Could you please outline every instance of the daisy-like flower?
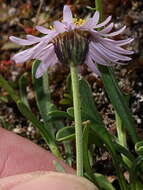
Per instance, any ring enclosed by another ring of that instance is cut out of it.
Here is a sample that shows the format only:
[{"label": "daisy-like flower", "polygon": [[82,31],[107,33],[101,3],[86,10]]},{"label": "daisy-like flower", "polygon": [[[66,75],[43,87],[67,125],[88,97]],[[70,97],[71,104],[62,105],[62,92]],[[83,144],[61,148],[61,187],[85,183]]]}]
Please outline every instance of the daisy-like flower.
[{"label": "daisy-like flower", "polygon": [[21,52],[16,54],[11,58],[17,63],[22,63],[29,60],[33,59],[37,59],[41,61],[36,73],[36,78],[41,77],[48,67],[55,65],[57,63],[67,64],[71,62],[75,64],[87,64],[90,69],[97,74],[100,75],[100,73],[97,67],[97,64],[108,66],[112,66],[116,64],[122,64],[127,61],[131,60],[131,58],[127,56],[134,52],[125,49],[121,47],[132,42],[134,39],[115,40],[109,38],[118,35],[124,31],[126,27],[125,26],[119,30],[114,32],[111,32],[113,28],[114,24],[109,22],[111,21],[111,15],[103,22],[99,23],[99,13],[100,12],[96,11],[93,16],[84,20],[79,19],[79,20],[73,18],[72,13],[69,6],[65,5],[63,11],[63,21],[54,21],[52,29],[48,29],[44,27],[40,26],[36,26],[37,30],[46,35],[42,37],[38,37],[31,35],[26,35],[26,39],[23,39],[12,36],[10,38],[11,41],[20,45],[24,45],[28,46],[33,44],[34,46]]}]

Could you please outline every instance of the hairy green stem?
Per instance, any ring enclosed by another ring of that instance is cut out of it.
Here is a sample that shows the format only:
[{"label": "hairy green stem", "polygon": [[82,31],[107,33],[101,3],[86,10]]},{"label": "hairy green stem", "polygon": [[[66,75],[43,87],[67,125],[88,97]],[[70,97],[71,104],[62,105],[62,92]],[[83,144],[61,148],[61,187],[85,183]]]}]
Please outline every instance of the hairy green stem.
[{"label": "hairy green stem", "polygon": [[95,2],[96,10],[99,11],[100,15],[100,21],[104,20],[103,19],[103,13],[102,0],[95,0]]},{"label": "hairy green stem", "polygon": [[83,138],[82,126],[81,115],[81,106],[80,99],[79,86],[78,75],[77,66],[73,64],[72,62],[70,66],[71,78],[72,84],[73,98],[74,112],[75,126],[76,142],[76,155],[77,171],[77,176],[83,176],[83,142],[82,144]]}]

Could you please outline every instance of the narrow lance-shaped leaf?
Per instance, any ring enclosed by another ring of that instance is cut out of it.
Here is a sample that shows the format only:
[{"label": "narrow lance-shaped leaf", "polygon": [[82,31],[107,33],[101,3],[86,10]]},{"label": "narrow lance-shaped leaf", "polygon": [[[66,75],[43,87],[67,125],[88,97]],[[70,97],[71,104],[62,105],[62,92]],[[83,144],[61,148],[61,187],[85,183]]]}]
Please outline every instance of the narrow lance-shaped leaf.
[{"label": "narrow lance-shaped leaf", "polygon": [[[108,95],[113,106],[117,112],[123,122],[129,133],[131,137],[133,142],[136,143],[139,139],[136,133],[135,129],[135,125],[134,121],[132,117],[126,101],[125,98],[121,92],[119,88],[112,69],[111,67],[104,66],[99,64],[98,67],[100,71],[101,75],[104,85],[106,91]],[[100,21],[103,21],[103,16],[104,18],[103,11],[103,7],[102,5],[103,1],[101,0],[95,0],[95,2],[96,10],[99,11],[100,15]],[[99,29],[98,29],[99,31],[101,30]]]},{"label": "narrow lance-shaped leaf", "polygon": [[29,103],[27,97],[27,89],[26,91],[28,84],[27,77],[27,73],[25,73],[20,77],[19,81],[19,85],[20,93],[21,101],[30,109],[31,109],[29,105]]},{"label": "narrow lance-shaped leaf", "polygon": [[[118,178],[120,186],[120,188],[125,190],[128,189],[128,184],[127,184],[125,179],[123,175],[121,169],[120,171],[120,166],[118,164],[118,160],[119,162],[118,158],[116,161],[116,156],[118,155],[114,155],[112,154],[113,157],[115,157],[113,161],[114,163],[114,165],[116,169],[116,171]],[[95,0],[95,7],[97,2],[98,7],[97,5],[96,10],[99,11],[99,13],[100,13],[102,17],[100,18],[103,18],[103,11],[102,4],[102,0]],[[131,128],[130,129],[130,133],[132,137],[133,142],[135,142],[139,139],[138,138],[136,134],[135,135],[131,132],[133,132]],[[105,86],[106,86],[105,84],[109,82],[107,77],[107,82],[106,80],[103,76],[104,73],[101,71],[103,81]],[[99,68],[100,70],[105,69],[108,71],[108,68],[107,68],[103,66],[99,65]],[[112,85],[110,82],[110,87],[111,89]],[[110,93],[110,89],[108,89],[107,92],[108,94],[108,90]],[[118,112],[119,110],[117,109],[116,111]],[[110,97],[111,101],[113,100]],[[115,105],[112,102],[113,106]],[[120,117],[120,113],[118,113],[119,115]],[[116,93],[117,88],[115,91]],[[114,102],[115,104],[117,103],[115,102]],[[110,74],[109,77],[110,79]],[[129,125],[128,128],[130,127]],[[122,120],[122,117],[121,118]],[[126,123],[125,124],[126,126]]]},{"label": "narrow lance-shaped leaf", "polygon": [[48,75],[49,74],[45,73],[44,74],[41,78],[37,79],[35,78],[35,74],[38,67],[40,63],[40,62],[41,61],[37,60],[35,61],[34,62],[32,68],[32,77],[34,89],[36,97],[36,102],[40,112],[41,116],[44,120],[45,124],[49,119],[48,114],[48,112],[53,111],[54,105],[51,100],[50,95],[49,88]]},{"label": "narrow lance-shaped leaf", "polygon": [[131,115],[131,113],[128,107],[128,106],[127,102],[125,98],[121,92],[118,86],[117,82],[113,73],[112,69],[108,67],[99,66],[102,76],[102,78],[104,85],[106,91],[108,95],[113,106],[117,112],[124,124],[124,125],[127,129],[131,137],[133,142],[136,143],[139,139],[135,130],[135,123]]},{"label": "narrow lance-shaped leaf", "polygon": [[89,132],[91,129],[88,125],[84,127],[83,135],[83,139],[84,155],[84,165],[85,171],[88,175],[89,176],[91,181],[100,187],[101,189],[106,190],[115,190],[111,183],[106,179],[106,177],[101,174],[97,173],[93,174],[93,172],[90,165],[88,154],[88,144],[89,136]]},{"label": "narrow lance-shaped leaf", "polygon": [[[100,116],[96,108],[96,107],[94,108],[95,105],[93,104],[92,105],[91,109],[93,113],[94,111],[94,119],[92,116],[92,118],[90,117],[91,121],[91,123],[89,123],[90,127],[92,128],[96,135],[100,136],[99,137],[103,142],[112,155],[114,165],[116,169],[117,174],[120,180],[121,186],[125,186],[127,185],[123,175],[122,174],[122,169],[121,165],[119,165],[120,162],[124,164],[122,160],[120,155],[117,154],[114,145],[114,141],[113,143],[114,138],[110,135],[102,121]],[[84,90],[84,91],[81,91],[81,98],[82,106],[81,104],[82,109],[84,109],[86,114],[87,113],[89,117],[90,115],[89,114],[90,108],[88,108],[88,112],[86,109],[86,104],[88,107],[91,103],[92,102],[94,103],[93,100],[88,101],[90,100],[87,99],[92,99],[93,97],[91,95],[91,89],[87,86],[89,85],[85,85],[84,84],[84,88],[81,88],[81,85],[80,88],[81,89],[84,89]],[[85,86],[86,86],[86,91],[85,88]]]},{"label": "narrow lance-shaped leaf", "polygon": [[0,86],[4,88],[9,94],[17,105],[18,108],[24,117],[26,117],[26,119],[30,120],[34,126],[38,128],[40,133],[43,137],[49,146],[54,155],[60,158],[61,158],[61,156],[59,152],[56,144],[53,140],[50,134],[49,134],[47,130],[43,124],[39,122],[35,116],[26,105],[22,102],[20,98],[16,93],[14,90],[4,78],[0,75]]},{"label": "narrow lance-shaped leaf", "polygon": [[81,100],[81,109],[84,115],[85,114],[87,117],[88,115],[89,120],[92,120],[96,122],[96,121],[98,122],[102,122],[101,116],[99,114],[94,102],[91,89],[87,81],[83,79],[80,79],[79,82],[79,87],[81,98],[80,96]]},{"label": "narrow lance-shaped leaf", "polygon": [[56,140],[58,141],[62,141],[71,140],[75,139],[75,127],[71,126],[66,126],[68,127],[65,127],[61,129],[60,128],[56,135]]},{"label": "narrow lance-shaped leaf", "polygon": [[48,113],[55,112],[59,112],[56,107],[53,103],[50,96],[49,83],[48,74],[46,71],[41,78],[36,79],[35,76],[36,71],[41,61],[37,60],[33,63],[32,72],[32,76],[34,89],[36,97],[36,102],[42,118],[44,121],[45,127],[47,127],[49,128],[49,132],[52,134],[54,139],[55,139],[54,131],[53,127],[55,126],[58,129],[63,127],[63,124],[58,120],[55,121],[54,117],[53,119],[52,119],[50,114]]},{"label": "narrow lance-shaped leaf", "polygon": [[0,86],[4,88],[9,94],[14,101],[16,102],[20,99],[16,92],[15,91],[4,78],[1,74],[0,77]]},{"label": "narrow lance-shaped leaf", "polygon": [[[61,117],[69,116],[68,115],[68,114],[59,111],[53,103],[50,96],[49,83],[48,74],[46,71],[41,78],[37,79],[35,78],[35,74],[40,62],[39,60],[36,60],[33,65],[32,70],[32,75],[33,83],[35,91],[36,97],[36,102],[42,118],[43,118],[44,122],[44,126],[49,134],[50,135],[52,136],[52,140],[56,143],[55,132],[55,130],[58,130],[64,127],[63,123],[60,121]],[[69,153],[71,148],[69,144],[65,143],[64,144],[65,152]],[[55,117],[57,118],[54,118]]]},{"label": "narrow lance-shaped leaf", "polygon": [[21,102],[23,101],[19,101],[18,100],[17,105],[20,111],[26,118],[27,119],[31,121],[34,126],[36,126],[37,129],[39,129],[39,133],[40,132],[42,136],[45,140],[49,146],[54,155],[55,155],[60,158],[61,158],[61,156],[56,144],[53,140],[52,136],[49,133],[48,129],[46,129],[44,125],[39,121],[37,119],[35,116],[28,108],[24,103]]}]

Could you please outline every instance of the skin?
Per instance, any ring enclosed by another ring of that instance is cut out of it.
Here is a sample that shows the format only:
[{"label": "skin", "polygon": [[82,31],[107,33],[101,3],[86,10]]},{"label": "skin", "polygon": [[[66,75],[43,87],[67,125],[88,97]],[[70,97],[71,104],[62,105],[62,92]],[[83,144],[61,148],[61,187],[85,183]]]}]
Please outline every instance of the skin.
[{"label": "skin", "polygon": [[[0,186],[0,190],[25,190],[29,189],[42,190],[46,190],[50,189],[55,190],[91,190],[97,190],[97,188],[90,182],[84,178],[78,177],[74,175],[75,171],[71,168],[67,166],[64,162],[59,160],[55,158],[52,154],[29,141],[19,136],[7,131],[4,129],[0,128]],[[59,162],[65,170],[66,173],[57,173],[53,162],[54,160]]]}]

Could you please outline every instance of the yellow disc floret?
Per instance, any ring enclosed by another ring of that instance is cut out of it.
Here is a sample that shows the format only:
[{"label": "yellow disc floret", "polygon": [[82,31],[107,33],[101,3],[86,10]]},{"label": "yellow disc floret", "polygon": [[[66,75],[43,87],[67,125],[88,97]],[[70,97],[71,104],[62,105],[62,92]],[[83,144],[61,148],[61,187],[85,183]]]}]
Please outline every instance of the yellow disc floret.
[{"label": "yellow disc floret", "polygon": [[[77,18],[73,18],[73,23],[78,26],[79,26],[85,23],[85,19]],[[49,28],[51,30],[55,29],[56,28],[52,25],[50,25]],[[63,20],[60,21],[63,22]]]},{"label": "yellow disc floret", "polygon": [[85,20],[80,18],[74,18],[73,20],[74,24],[78,25],[79,26],[85,23]]},{"label": "yellow disc floret", "polygon": [[54,26],[50,25],[49,28],[51,30],[55,29],[54,28]]}]

